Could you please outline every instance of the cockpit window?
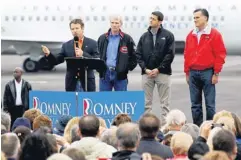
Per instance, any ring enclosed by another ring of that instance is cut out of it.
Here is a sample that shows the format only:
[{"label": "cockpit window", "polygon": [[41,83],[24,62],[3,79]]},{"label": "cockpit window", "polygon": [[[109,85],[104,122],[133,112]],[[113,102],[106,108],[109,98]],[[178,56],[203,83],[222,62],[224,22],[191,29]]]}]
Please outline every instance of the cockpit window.
[{"label": "cockpit window", "polygon": [[25,17],[23,16],[21,16],[21,21],[24,21],[25,19]]},{"label": "cockpit window", "polygon": [[5,21],[8,21],[9,19],[9,17],[7,16],[5,16]]},{"label": "cockpit window", "polygon": [[36,19],[36,21],[40,21],[40,16],[37,16]]},{"label": "cockpit window", "polygon": [[13,16],[12,18],[14,22],[15,21],[17,20],[17,16]]},{"label": "cockpit window", "polygon": [[44,21],[48,21],[48,16],[44,16]]}]

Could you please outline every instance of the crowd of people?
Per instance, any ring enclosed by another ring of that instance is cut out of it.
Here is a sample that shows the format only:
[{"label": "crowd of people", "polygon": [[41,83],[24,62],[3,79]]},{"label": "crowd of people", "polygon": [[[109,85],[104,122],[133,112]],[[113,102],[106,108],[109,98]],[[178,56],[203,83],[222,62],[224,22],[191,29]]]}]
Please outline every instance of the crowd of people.
[{"label": "crowd of people", "polygon": [[6,112],[1,112],[1,159],[16,160],[55,160],[59,159],[64,160],[108,160],[106,159],[121,160],[127,159],[134,160],[142,159],[147,160],[241,160],[241,122],[239,117],[234,113],[224,110],[216,113],[212,120],[204,121],[200,127],[192,123],[187,123],[186,117],[184,113],[176,108],[172,110],[167,114],[165,126],[161,126],[161,121],[158,117],[151,113],[144,113],[137,122],[132,121],[128,114],[121,113],[116,116],[109,128],[107,127],[104,119],[93,115],[88,115],[80,117],[73,117],[65,115],[59,118],[53,129],[51,119],[36,109],[32,109],[25,111],[22,117],[17,118],[11,125],[11,116]]}]

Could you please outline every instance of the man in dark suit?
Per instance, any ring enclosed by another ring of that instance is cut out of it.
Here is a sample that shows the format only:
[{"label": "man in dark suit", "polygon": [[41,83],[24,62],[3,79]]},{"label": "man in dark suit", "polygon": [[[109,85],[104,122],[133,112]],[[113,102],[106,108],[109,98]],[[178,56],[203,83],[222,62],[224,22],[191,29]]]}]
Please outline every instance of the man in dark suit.
[{"label": "man in dark suit", "polygon": [[27,110],[29,109],[29,91],[32,90],[31,84],[22,78],[22,75],[23,71],[20,67],[16,67],[14,71],[14,79],[8,82],[5,86],[4,96],[3,103],[4,111],[8,112],[11,116],[11,126],[18,117],[22,117],[23,113]]},{"label": "man in dark suit", "polygon": [[[80,19],[75,19],[70,22],[69,26],[73,36],[78,37],[79,41],[78,40],[78,45],[77,47],[74,39],[70,40],[62,45],[62,48],[60,53],[56,56],[54,56],[46,46],[42,46],[42,50],[45,54],[45,55],[49,62],[50,63],[54,65],[57,65],[64,62],[64,58],[67,57],[81,57],[94,58],[98,58],[97,46],[97,42],[95,40],[88,38],[83,35],[84,28],[84,24],[82,20]],[[67,71],[65,81],[65,90],[68,91],[76,91],[80,92],[85,91],[85,78],[84,69],[81,69],[77,68],[73,70],[73,69],[67,67]],[[95,77],[93,70],[87,70],[87,91],[94,91],[96,90]],[[77,73],[79,70],[79,74]]]}]

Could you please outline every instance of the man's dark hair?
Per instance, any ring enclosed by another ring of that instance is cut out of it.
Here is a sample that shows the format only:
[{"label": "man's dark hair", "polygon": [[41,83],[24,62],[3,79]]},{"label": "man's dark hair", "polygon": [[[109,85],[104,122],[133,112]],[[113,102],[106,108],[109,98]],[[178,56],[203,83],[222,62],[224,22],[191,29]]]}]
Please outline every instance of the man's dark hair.
[{"label": "man's dark hair", "polygon": [[159,11],[155,11],[151,13],[156,16],[157,16],[158,20],[159,21],[163,21],[164,17],[163,13],[162,13]]},{"label": "man's dark hair", "polygon": [[139,129],[141,133],[142,138],[143,137],[150,138],[155,138],[159,130],[160,126],[160,121],[154,114],[148,113],[146,114],[144,114],[141,118],[139,122]]},{"label": "man's dark hair", "polygon": [[234,149],[236,144],[235,136],[232,134],[233,133],[227,130],[223,129],[219,131],[218,131],[216,135],[213,138],[213,150],[222,151],[226,152],[227,154],[232,155]]},{"label": "man's dark hair", "polygon": [[201,156],[203,156],[207,153],[209,152],[209,148],[207,144],[208,143],[200,142],[202,141],[197,141],[193,143],[190,147],[188,151],[188,158],[191,160],[199,160]]},{"label": "man's dark hair", "polygon": [[209,19],[209,14],[207,10],[203,8],[197,8],[199,9],[195,9],[193,13],[199,12],[199,10],[202,14],[203,15],[207,17],[207,22]]},{"label": "man's dark hair", "polygon": [[69,27],[71,27],[71,24],[80,24],[82,29],[83,27],[84,29],[84,23],[82,19],[75,19],[71,20],[71,22],[69,23]]},{"label": "man's dark hair", "polygon": [[85,116],[84,116],[80,119],[79,124],[79,128],[82,136],[85,137],[96,137],[98,133],[99,129],[100,123],[99,119],[94,115],[87,115]]},{"label": "man's dark hair", "polygon": [[33,133],[29,135],[28,135],[24,141],[21,147],[20,155],[19,156],[19,160],[33,160],[31,159],[40,160],[47,159],[50,155],[54,154],[54,149],[51,144],[48,140],[46,136],[47,135],[41,134]]}]

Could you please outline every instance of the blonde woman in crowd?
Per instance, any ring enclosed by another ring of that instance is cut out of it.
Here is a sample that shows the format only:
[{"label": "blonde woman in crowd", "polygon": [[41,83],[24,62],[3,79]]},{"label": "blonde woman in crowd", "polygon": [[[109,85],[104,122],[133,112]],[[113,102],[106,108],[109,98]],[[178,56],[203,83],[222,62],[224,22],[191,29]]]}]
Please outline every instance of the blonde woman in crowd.
[{"label": "blonde woman in crowd", "polygon": [[65,128],[64,133],[64,137],[68,143],[71,143],[72,138],[71,135],[71,131],[72,127],[76,124],[79,125],[79,122],[80,118],[78,117],[72,117],[74,118],[70,119]]},{"label": "blonde woman in crowd", "polygon": [[169,160],[188,160],[188,151],[193,142],[193,141],[192,137],[188,134],[183,132],[177,132],[172,136],[171,141],[171,146],[170,146],[173,152],[174,156],[174,158],[170,159],[166,159]]}]

